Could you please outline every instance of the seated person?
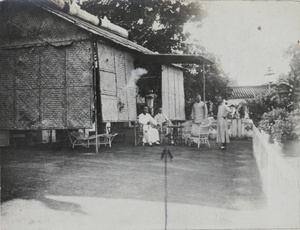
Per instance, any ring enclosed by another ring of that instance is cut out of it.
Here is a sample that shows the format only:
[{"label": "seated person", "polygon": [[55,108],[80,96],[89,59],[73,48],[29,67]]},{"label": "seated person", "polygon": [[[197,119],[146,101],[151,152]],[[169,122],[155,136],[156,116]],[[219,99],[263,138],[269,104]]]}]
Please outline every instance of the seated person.
[{"label": "seated person", "polygon": [[147,106],[145,106],[143,110],[143,113],[140,114],[138,118],[139,118],[139,124],[143,126],[143,144],[148,143],[151,147],[152,143],[160,144],[159,139],[159,134],[157,128],[157,124],[156,122],[148,112],[149,111]]},{"label": "seated person", "polygon": [[[170,119],[165,115],[162,112],[162,108],[159,108],[157,113],[154,118],[157,124],[161,127],[163,131],[166,131],[167,134],[167,135],[171,135],[171,144],[175,143],[174,142],[172,138],[172,134],[173,130],[171,129],[168,130],[166,126],[171,125],[172,125],[172,123]],[[167,133],[168,132],[169,130],[169,133]]]}]

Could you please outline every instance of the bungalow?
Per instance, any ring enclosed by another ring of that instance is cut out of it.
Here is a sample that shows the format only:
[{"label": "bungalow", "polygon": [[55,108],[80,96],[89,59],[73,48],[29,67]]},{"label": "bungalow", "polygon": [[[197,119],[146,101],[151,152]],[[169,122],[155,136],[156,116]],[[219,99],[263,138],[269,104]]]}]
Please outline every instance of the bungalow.
[{"label": "bungalow", "polygon": [[[161,99],[161,106],[171,119],[185,120],[184,105],[183,70],[171,63],[147,63],[147,55],[154,55],[153,52],[129,40],[127,31],[105,19],[101,19],[82,10],[75,2],[71,4],[63,0],[13,0],[0,2],[0,49],[1,53],[0,60],[1,71],[0,80],[0,132],[6,136],[13,131],[29,131],[83,129],[91,129],[95,121],[98,132],[105,132],[106,123],[124,126],[129,125],[136,120],[137,114],[136,100],[137,96],[137,90],[136,85],[131,83],[136,81],[139,76],[135,76],[137,67],[145,69],[148,77],[152,77],[156,83],[149,86],[148,91],[150,95],[154,91]],[[1,140],[8,140],[2,136]],[[143,62],[138,62],[143,58]]]}]

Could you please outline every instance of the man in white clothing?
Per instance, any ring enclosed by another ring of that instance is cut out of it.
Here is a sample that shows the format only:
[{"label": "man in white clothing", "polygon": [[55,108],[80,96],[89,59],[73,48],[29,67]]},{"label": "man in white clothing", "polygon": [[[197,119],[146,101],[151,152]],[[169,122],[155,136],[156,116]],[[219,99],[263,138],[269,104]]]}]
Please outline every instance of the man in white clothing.
[{"label": "man in white clothing", "polygon": [[203,119],[207,118],[207,108],[206,104],[202,101],[201,100],[201,96],[198,94],[196,98],[196,101],[193,106],[192,110],[191,117],[193,121],[193,123],[199,124],[201,123]]},{"label": "man in white clothing", "polygon": [[157,123],[155,120],[148,112],[149,111],[147,106],[145,106],[143,111],[144,112],[139,115],[139,124],[143,126],[143,144],[148,143],[151,147],[152,143],[160,144],[159,139],[159,134],[157,128],[156,130],[157,124]]},{"label": "man in white clothing", "polygon": [[219,96],[218,99],[219,104],[218,108],[217,119],[217,142],[221,142],[223,146],[219,147],[223,150],[226,149],[227,142],[228,143],[230,143],[228,127],[227,121],[227,117],[231,112],[231,110],[221,96]]},{"label": "man in white clothing", "polygon": [[158,125],[163,126],[170,124],[171,125],[172,123],[168,117],[162,113],[162,108],[160,108],[159,107],[158,112],[155,116],[154,118]]}]

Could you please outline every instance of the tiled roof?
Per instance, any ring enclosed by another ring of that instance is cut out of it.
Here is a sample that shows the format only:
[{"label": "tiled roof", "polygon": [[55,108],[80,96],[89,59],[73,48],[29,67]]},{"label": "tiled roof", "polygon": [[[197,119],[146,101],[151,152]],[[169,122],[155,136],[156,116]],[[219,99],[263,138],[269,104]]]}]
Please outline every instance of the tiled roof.
[{"label": "tiled roof", "polygon": [[233,89],[231,96],[230,95],[229,99],[242,99],[253,98],[259,95],[264,94],[268,92],[268,85],[261,85],[259,86],[234,86],[230,87]]}]

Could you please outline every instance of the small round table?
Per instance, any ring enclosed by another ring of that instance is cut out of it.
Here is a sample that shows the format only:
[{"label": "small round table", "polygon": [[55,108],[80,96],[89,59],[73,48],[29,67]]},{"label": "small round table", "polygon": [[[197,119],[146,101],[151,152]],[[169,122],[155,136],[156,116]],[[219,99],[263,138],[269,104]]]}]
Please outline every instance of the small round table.
[{"label": "small round table", "polygon": [[185,127],[181,125],[169,125],[166,127],[173,130],[172,135],[169,136],[168,141],[169,139],[169,144],[170,144],[172,140],[173,140],[175,144],[181,145],[182,143],[182,129]]}]

